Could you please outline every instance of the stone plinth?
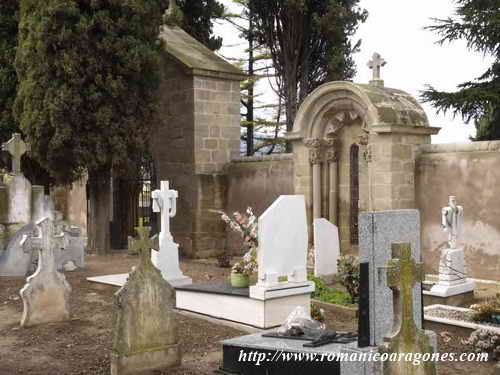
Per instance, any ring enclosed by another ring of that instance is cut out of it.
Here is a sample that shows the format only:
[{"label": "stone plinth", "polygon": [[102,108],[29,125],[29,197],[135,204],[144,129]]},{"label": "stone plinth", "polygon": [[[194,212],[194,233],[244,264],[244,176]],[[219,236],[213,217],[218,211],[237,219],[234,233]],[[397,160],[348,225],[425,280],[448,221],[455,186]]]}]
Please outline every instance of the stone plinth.
[{"label": "stone plinth", "polygon": [[111,375],[117,375],[134,374],[138,372],[164,369],[179,365],[181,361],[181,355],[178,341],[177,328],[173,310],[175,297],[173,288],[163,278],[160,271],[151,263],[150,248],[158,248],[158,243],[153,243],[149,238],[150,228],[139,227],[138,229],[140,239],[133,244],[140,252],[140,263],[130,274],[124,286],[114,295],[113,347],[111,357]]},{"label": "stone plinth", "polygon": [[439,268],[439,281],[425,294],[444,298],[469,293],[474,291],[475,285],[474,281],[467,278],[465,270],[464,251],[462,247],[458,249],[442,249]]}]

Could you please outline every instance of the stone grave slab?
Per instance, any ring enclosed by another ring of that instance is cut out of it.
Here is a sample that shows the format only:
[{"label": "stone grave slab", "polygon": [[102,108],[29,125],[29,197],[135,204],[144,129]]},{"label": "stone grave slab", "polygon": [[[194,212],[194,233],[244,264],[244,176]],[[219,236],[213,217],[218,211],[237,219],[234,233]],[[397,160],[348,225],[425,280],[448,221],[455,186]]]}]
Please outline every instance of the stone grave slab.
[{"label": "stone grave slab", "polygon": [[23,314],[21,320],[21,326],[26,327],[38,324],[68,320],[70,317],[70,310],[69,299],[71,288],[63,274],[57,271],[54,250],[57,247],[63,247],[64,234],[56,235],[54,232],[54,223],[49,218],[45,218],[36,223],[40,230],[40,236],[32,240],[39,242],[39,256],[38,267],[34,274],[27,278],[27,282],[20,292],[21,297],[23,301]]},{"label": "stone grave slab", "polygon": [[[391,331],[394,316],[393,311],[393,296],[386,279],[386,275],[383,270],[391,258],[391,243],[400,242],[410,243],[412,259],[417,262],[421,262],[420,225],[420,218],[418,210],[392,210],[394,211],[364,212],[359,214],[360,245],[360,262],[369,262],[370,284],[369,312],[370,318],[370,345],[380,345],[384,335]],[[416,283],[412,289],[415,322],[418,328],[422,328],[422,306],[421,283]]]},{"label": "stone grave slab", "polygon": [[177,366],[181,363],[180,347],[178,342],[177,325],[173,311],[175,296],[175,291],[163,278],[160,271],[151,263],[150,248],[159,248],[158,240],[154,241],[149,238],[150,228],[140,226],[136,229],[140,237],[133,242],[133,246],[138,250],[140,259],[138,266],[133,269],[126,283],[114,296],[113,343],[111,355],[111,375],[117,375],[136,374],[142,372],[165,369]]},{"label": "stone grave slab", "polygon": [[297,195],[288,195],[279,197],[259,218],[258,280],[256,285],[250,286],[248,296],[235,295],[233,292],[217,294],[200,287],[189,288],[183,287],[177,288],[176,297],[176,307],[181,309],[260,328],[272,328],[280,325],[297,306],[303,306],[306,311],[310,312],[310,295],[314,290],[314,282],[308,281],[306,272],[308,238],[305,203],[304,197]]},{"label": "stone grave slab", "polygon": [[314,269],[314,273],[316,277],[333,277],[337,272],[337,261],[340,255],[340,247],[338,227],[333,224],[325,218],[320,218],[318,219],[314,219],[313,223],[314,235],[314,252],[315,256]]},{"label": "stone grave slab", "polygon": [[220,370],[220,374],[237,374],[241,373],[255,375],[265,375],[269,374],[278,375],[301,374],[330,375],[375,375],[375,366],[380,365],[376,362],[362,361],[340,361],[337,356],[348,357],[352,354],[368,356],[377,352],[375,347],[358,348],[356,341],[346,344],[335,343],[313,348],[304,347],[304,340],[291,340],[262,336],[266,333],[257,333],[222,341],[223,349],[223,359]]}]

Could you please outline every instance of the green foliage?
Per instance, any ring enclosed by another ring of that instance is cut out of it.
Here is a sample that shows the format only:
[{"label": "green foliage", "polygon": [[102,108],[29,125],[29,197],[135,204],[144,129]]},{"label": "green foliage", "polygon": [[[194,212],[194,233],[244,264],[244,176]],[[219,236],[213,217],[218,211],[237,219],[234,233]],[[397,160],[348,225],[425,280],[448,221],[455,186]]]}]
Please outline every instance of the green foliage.
[{"label": "green foliage", "polygon": [[315,290],[312,294],[312,298],[313,298],[326,303],[330,303],[345,306],[352,306],[353,304],[350,294],[343,291],[328,287],[322,279],[316,277],[311,274],[308,275],[308,280],[315,282]]},{"label": "green foliage", "polygon": [[216,0],[178,0],[177,3],[183,14],[182,27],[185,31],[212,50],[216,50],[220,48],[222,44],[222,37],[215,37],[212,35],[213,25],[213,19],[222,18],[224,11],[223,5]]},{"label": "green foliage", "polygon": [[351,298],[351,303],[357,303],[359,296],[359,285],[360,273],[359,262],[357,257],[350,255],[345,256],[341,256],[337,262],[338,270],[338,275],[340,283],[346,288]]},{"label": "green foliage", "polygon": [[18,82],[14,66],[14,61],[16,52],[19,4],[19,0],[2,0],[0,3],[0,144],[11,138],[12,133],[19,131],[17,122],[15,120],[12,113],[12,108],[16,94]]},{"label": "green foliage", "polygon": [[161,45],[158,39],[159,31],[166,5],[164,0],[109,0],[21,0],[18,46],[15,63],[19,79],[19,87],[15,105],[15,113],[21,128],[31,146],[31,155],[61,183],[73,182],[86,169],[90,171],[100,171],[112,168],[119,174],[125,174],[134,167],[146,147],[149,133],[156,111]]},{"label": "green foliage", "polygon": [[489,140],[500,139],[500,0],[457,0],[456,16],[445,19],[434,19],[435,24],[426,28],[440,35],[439,44],[462,39],[466,41],[469,49],[494,56],[494,64],[482,75],[473,81],[468,81],[459,85],[457,92],[445,92],[437,90],[433,86],[428,86],[421,96],[423,101],[432,103],[439,112],[452,111],[454,115],[461,115],[466,122],[474,120],[478,132],[475,140]]}]

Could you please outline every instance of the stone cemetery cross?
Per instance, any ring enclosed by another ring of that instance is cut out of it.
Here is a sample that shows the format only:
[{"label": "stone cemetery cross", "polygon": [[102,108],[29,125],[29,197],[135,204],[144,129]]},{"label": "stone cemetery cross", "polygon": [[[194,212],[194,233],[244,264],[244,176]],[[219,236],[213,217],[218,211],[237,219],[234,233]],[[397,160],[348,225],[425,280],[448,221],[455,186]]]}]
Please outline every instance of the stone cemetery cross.
[{"label": "stone cemetery cross", "polygon": [[[388,336],[384,338],[384,344],[381,348],[381,352],[396,353],[432,353],[433,350],[428,338],[423,330],[417,328],[414,319],[413,308],[413,286],[417,283],[423,281],[423,264],[415,262],[411,257],[411,248],[409,243],[403,243],[401,244],[392,244],[392,251],[393,259],[389,260],[387,267],[387,283],[393,292],[394,315],[393,332]],[[436,374],[436,367],[433,361],[421,362],[418,366],[409,361],[384,361],[384,375],[400,375],[404,374],[421,375],[427,375]]]},{"label": "stone cemetery cross", "polygon": [[385,66],[387,62],[383,59],[379,53],[374,53],[372,57],[372,60],[369,61],[367,65],[369,68],[373,70],[373,81],[377,81],[381,80],[381,67]]},{"label": "stone cemetery cross", "polygon": [[165,237],[171,240],[173,240],[172,236],[170,232],[170,218],[176,216],[176,200],[178,197],[178,192],[169,188],[169,181],[161,181],[160,190],[155,190],[152,192],[153,204],[153,212],[161,212],[161,227],[160,238]]},{"label": "stone cemetery cross", "polygon": [[35,224],[40,228],[39,237],[31,237],[28,239],[30,248],[38,248],[39,255],[38,260],[38,266],[36,272],[27,279],[27,283],[20,292],[23,302],[24,307],[21,322],[21,326],[26,326],[34,324],[69,319],[69,305],[68,301],[71,288],[67,282],[64,275],[57,271],[57,267],[54,250],[56,247],[60,248],[64,248],[68,245],[66,235],[62,232],[59,234],[55,234],[55,227],[53,222],[50,218],[44,217]]},{"label": "stone cemetery cross", "polygon": [[159,250],[159,242],[157,236],[150,238],[149,236],[151,229],[150,227],[145,227],[141,225],[141,226],[135,228],[138,234],[139,238],[137,239],[132,238],[130,244],[132,251],[136,252],[140,254],[141,262],[142,266],[150,264],[152,265],[151,260],[151,249]]},{"label": "stone cemetery cross", "polygon": [[14,133],[10,140],[2,144],[2,150],[7,151],[11,154],[12,158],[12,174],[21,174],[21,157],[25,154],[28,149],[28,147],[21,137],[20,133]]}]

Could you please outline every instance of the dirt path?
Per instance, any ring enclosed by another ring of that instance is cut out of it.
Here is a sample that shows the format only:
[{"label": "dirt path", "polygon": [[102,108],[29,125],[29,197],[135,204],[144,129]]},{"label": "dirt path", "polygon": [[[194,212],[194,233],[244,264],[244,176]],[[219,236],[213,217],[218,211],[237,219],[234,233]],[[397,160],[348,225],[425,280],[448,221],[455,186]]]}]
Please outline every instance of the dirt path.
[{"label": "dirt path", "polygon": [[[138,259],[122,253],[104,257],[92,256],[87,258],[87,269],[66,273],[66,276],[73,289],[71,300],[72,320],[67,322],[39,326],[23,329],[18,327],[22,311],[22,302],[18,294],[25,282],[25,277],[0,277],[0,375],[94,375],[109,374],[109,355],[111,347],[112,295],[119,288],[88,282],[84,279],[89,276],[128,272]],[[224,339],[238,336],[246,333],[239,330],[182,314],[176,314],[179,326],[181,348],[184,358],[182,367],[176,370],[168,371],[168,375],[199,375],[212,374],[218,367],[222,356],[219,342]],[[222,279],[228,276],[229,270],[198,262],[183,262],[181,266],[184,272],[197,281],[205,281]],[[440,370],[440,375],[450,375],[472,373],[476,375],[491,375],[493,364],[461,363],[459,367],[444,363]],[[326,316],[329,326],[338,330],[356,330],[356,322],[345,316],[331,314]],[[440,351],[462,352],[457,339],[451,344],[444,344],[440,338]]]}]

